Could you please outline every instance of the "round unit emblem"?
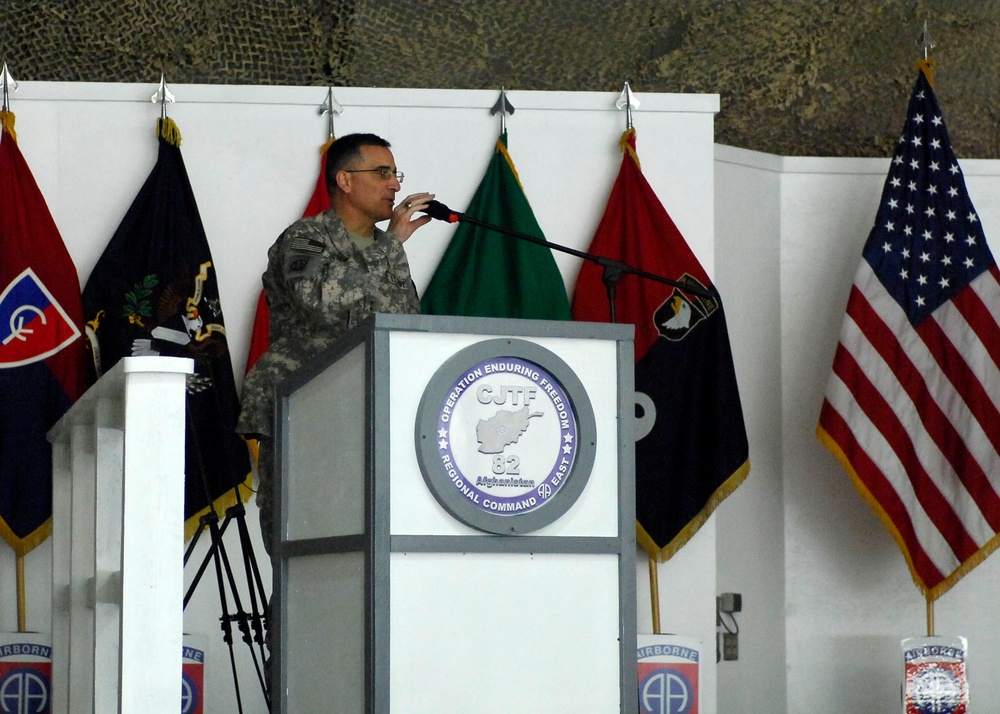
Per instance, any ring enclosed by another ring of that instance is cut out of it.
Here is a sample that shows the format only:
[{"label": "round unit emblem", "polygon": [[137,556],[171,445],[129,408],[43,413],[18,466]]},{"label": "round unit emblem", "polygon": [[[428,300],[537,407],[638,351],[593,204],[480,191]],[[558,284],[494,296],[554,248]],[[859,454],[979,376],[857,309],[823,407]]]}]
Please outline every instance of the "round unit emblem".
[{"label": "round unit emblem", "polygon": [[424,479],[438,502],[457,519],[480,530],[500,534],[523,534],[554,522],[575,503],[590,476],[596,448],[596,428],[593,410],[583,385],[566,363],[550,351],[526,340],[496,339],[477,343],[455,354],[439,368],[424,391],[418,411],[416,429],[417,456]]}]

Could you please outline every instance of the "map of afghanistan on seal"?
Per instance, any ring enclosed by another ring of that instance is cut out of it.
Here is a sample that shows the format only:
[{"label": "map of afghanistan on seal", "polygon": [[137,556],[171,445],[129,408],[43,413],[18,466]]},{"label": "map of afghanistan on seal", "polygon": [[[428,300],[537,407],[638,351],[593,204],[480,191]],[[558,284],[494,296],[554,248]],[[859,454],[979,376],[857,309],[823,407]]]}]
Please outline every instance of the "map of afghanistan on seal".
[{"label": "map of afghanistan on seal", "polygon": [[592,406],[583,385],[568,365],[554,353],[531,342],[511,338],[482,341],[455,354],[435,373],[424,392],[418,411],[416,441],[418,459],[425,482],[439,503],[458,520],[483,531],[501,534],[515,534],[533,531],[557,520],[577,499],[588,481],[596,448],[596,428]]}]

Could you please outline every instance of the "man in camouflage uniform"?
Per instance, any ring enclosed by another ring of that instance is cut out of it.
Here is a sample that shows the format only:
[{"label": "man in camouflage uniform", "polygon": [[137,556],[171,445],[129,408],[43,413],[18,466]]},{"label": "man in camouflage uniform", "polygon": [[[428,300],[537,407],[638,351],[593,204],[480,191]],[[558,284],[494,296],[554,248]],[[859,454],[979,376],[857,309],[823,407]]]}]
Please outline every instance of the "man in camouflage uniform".
[{"label": "man in camouflage uniform", "polygon": [[[402,243],[417,229],[431,220],[427,215],[415,217],[415,212],[427,207],[434,194],[414,193],[393,207],[403,174],[398,172],[388,142],[372,134],[350,134],[335,141],[327,152],[326,180],[332,208],[316,217],[303,218],[286,229],[268,251],[268,265],[262,279],[270,311],[270,346],[245,379],[238,431],[259,443],[257,500],[265,549],[271,554],[272,516],[274,387],[302,364],[322,351],[371,313],[418,313],[419,303]],[[375,223],[389,219],[387,232],[376,227]]]}]

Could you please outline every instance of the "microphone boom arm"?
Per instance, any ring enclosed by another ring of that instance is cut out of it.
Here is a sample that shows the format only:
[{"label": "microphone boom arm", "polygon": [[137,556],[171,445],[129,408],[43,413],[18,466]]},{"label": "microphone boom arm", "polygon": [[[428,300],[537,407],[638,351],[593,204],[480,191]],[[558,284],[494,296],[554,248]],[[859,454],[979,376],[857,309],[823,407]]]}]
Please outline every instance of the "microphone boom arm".
[{"label": "microphone boom arm", "polygon": [[544,246],[595,263],[603,268],[602,279],[608,293],[611,322],[615,322],[615,296],[617,284],[623,275],[630,274],[674,287],[702,298],[715,299],[714,294],[701,288],[666,278],[662,276],[644,271],[621,261],[579,250],[510,229],[494,225],[449,209],[437,201],[432,201],[427,213],[433,217],[450,222],[464,222],[518,239]]}]

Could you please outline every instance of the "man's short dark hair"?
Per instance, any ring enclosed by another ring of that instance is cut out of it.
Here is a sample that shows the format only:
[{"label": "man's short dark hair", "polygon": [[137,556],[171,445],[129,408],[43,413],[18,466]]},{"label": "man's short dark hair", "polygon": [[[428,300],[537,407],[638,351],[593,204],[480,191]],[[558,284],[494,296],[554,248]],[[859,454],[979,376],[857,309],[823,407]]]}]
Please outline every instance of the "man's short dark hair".
[{"label": "man's short dark hair", "polygon": [[328,191],[332,192],[336,186],[336,174],[342,170],[352,167],[352,163],[361,159],[361,146],[376,146],[390,149],[390,143],[377,135],[369,133],[352,133],[336,139],[327,151],[327,161],[325,175]]}]

